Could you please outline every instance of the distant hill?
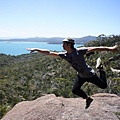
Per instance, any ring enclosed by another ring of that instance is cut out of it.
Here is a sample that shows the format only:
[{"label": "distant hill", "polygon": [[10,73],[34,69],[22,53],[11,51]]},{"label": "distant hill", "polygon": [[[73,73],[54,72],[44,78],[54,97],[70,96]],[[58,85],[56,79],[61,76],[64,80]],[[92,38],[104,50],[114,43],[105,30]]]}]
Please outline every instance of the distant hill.
[{"label": "distant hill", "polygon": [[95,40],[98,39],[94,36],[89,36],[91,35],[80,38],[75,38],[75,42],[78,43],[85,43],[89,41]]},{"label": "distant hill", "polygon": [[[61,37],[53,37],[49,38],[43,37],[36,37],[32,38],[23,38],[9,39],[0,39],[0,41],[13,41],[24,42],[22,41],[27,42],[47,42],[49,44],[61,44],[63,39],[65,38]],[[92,40],[96,40],[96,37],[94,36],[84,36],[86,37],[78,38],[73,38],[75,39],[75,43],[80,44],[81,43],[85,43]]]}]

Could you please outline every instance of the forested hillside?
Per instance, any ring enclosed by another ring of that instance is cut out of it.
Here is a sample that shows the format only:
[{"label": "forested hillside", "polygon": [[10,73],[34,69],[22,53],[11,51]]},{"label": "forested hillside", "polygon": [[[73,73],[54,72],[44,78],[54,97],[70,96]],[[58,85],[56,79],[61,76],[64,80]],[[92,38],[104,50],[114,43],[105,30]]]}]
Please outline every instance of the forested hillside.
[{"label": "forested hillside", "polygon": [[[53,93],[57,95],[57,96],[70,97],[78,97],[74,95],[73,95],[71,91],[73,83],[74,80],[76,75],[76,71],[65,61],[61,59],[57,59],[49,56],[42,55],[38,53],[34,53],[30,54],[25,54],[17,56],[13,56],[2,54],[0,54],[0,107],[0,111],[1,117],[8,111],[17,103],[21,101],[28,100],[32,100],[37,98],[45,94]],[[107,52],[95,53],[89,57],[85,56],[86,58],[87,63],[93,67],[96,71],[95,64],[96,66],[96,59],[100,56],[102,60],[104,65],[104,68],[107,74],[108,86],[108,88],[103,90],[90,83],[86,83],[83,85],[83,89],[90,95],[97,93],[103,92],[112,93],[119,95],[120,95],[120,73],[113,73],[110,68],[111,67],[120,70],[120,36],[111,36],[107,37],[103,35],[97,37],[99,38],[95,41],[91,41],[85,44],[85,46],[113,46],[116,42],[119,46],[119,50],[117,53]]]}]

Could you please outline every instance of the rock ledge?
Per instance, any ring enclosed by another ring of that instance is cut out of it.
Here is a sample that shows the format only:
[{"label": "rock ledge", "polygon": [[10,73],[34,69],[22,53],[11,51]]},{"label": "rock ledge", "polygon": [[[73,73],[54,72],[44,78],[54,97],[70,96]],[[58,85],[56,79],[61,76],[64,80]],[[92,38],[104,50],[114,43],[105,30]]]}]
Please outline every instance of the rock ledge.
[{"label": "rock ledge", "polygon": [[39,98],[35,100],[31,101],[24,101],[17,104],[13,107],[13,109],[8,112],[2,119],[3,120],[119,120],[120,118],[120,97],[116,95],[112,94],[103,93],[99,93],[92,96],[92,97],[94,100],[91,105],[88,109],[85,109],[85,100],[81,98],[69,98],[57,97],[53,94],[46,95]]}]

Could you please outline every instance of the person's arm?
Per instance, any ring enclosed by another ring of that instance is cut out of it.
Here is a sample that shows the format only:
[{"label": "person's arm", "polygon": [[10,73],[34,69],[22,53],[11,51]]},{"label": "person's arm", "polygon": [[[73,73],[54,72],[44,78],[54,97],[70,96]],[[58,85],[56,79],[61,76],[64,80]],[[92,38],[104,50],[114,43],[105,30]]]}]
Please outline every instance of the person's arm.
[{"label": "person's arm", "polygon": [[106,51],[110,51],[114,52],[118,51],[118,45],[116,45],[112,47],[101,46],[99,47],[88,47],[87,52],[97,52]]},{"label": "person's arm", "polygon": [[61,57],[58,55],[60,54],[56,52],[52,52],[49,50],[42,49],[36,48],[26,48],[26,50],[30,51],[30,53],[37,51],[38,52],[45,55],[49,55],[57,58]]}]

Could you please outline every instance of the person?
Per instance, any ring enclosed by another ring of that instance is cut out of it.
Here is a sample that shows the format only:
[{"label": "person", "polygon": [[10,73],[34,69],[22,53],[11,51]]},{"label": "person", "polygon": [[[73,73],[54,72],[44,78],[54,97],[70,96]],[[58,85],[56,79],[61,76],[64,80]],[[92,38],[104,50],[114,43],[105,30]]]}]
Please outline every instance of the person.
[{"label": "person", "polygon": [[84,55],[91,52],[109,51],[116,52],[118,49],[118,45],[116,45],[112,47],[101,46],[97,47],[85,47],[75,48],[74,45],[75,44],[74,39],[70,38],[65,38],[62,45],[65,52],[53,52],[48,50],[36,48],[25,48],[28,50],[32,52],[34,52],[36,51],[42,54],[53,56],[53,57],[65,59],[77,72],[77,76],[74,82],[74,83],[73,87],[72,92],[80,97],[83,97],[81,98],[86,99],[86,108],[85,106],[86,110],[90,105],[93,100],[93,99],[84,92],[81,88],[81,87],[85,82],[89,82],[94,84],[103,89],[105,89],[107,87],[107,83],[106,79],[105,72],[103,69],[103,66],[101,62],[101,59],[98,59],[97,62],[96,68],[98,68],[100,73],[100,77],[98,77],[98,76],[92,68],[88,65],[87,64],[85,60]]}]

